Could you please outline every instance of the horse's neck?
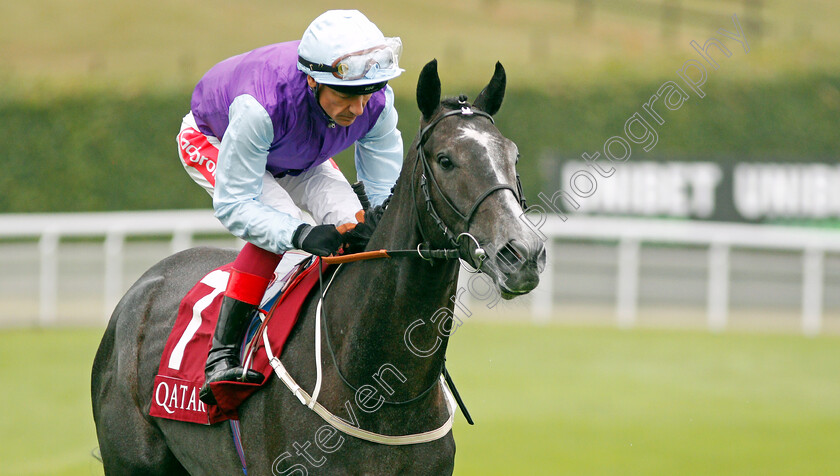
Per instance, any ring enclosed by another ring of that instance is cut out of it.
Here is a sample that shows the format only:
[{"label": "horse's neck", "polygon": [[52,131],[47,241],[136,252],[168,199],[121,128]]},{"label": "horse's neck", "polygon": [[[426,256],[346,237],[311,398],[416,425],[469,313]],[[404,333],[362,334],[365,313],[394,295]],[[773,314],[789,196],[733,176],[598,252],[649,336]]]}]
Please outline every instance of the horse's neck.
[{"label": "horse's neck", "polygon": [[[431,384],[441,370],[449,337],[438,329],[446,325],[442,316],[453,308],[449,297],[454,293],[457,282],[458,260],[436,261],[433,265],[417,257],[399,257],[390,259],[353,263],[339,273],[342,302],[334,304],[341,307],[342,322],[331,323],[330,333],[338,342],[336,352],[340,367],[351,382],[362,384],[371,382],[374,374],[388,363],[408,379],[405,383],[393,386],[396,392],[390,399],[403,400],[414,396]],[[414,249],[421,239],[417,230],[414,205],[411,201],[410,184],[396,193],[367,249]],[[410,343],[405,337],[410,329]]]}]

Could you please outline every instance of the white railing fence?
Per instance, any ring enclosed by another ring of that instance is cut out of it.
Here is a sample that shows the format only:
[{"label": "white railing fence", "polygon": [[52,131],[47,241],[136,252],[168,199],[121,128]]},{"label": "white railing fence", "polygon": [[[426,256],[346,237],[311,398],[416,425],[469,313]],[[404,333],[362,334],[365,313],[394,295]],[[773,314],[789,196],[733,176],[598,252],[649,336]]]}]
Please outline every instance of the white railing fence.
[{"label": "white railing fence", "polygon": [[62,239],[83,238],[103,238],[104,268],[104,287],[103,291],[104,313],[108,317],[124,291],[123,268],[126,238],[131,237],[154,236],[171,236],[169,252],[173,253],[191,247],[195,234],[227,233],[225,229],[208,210],[177,210],[173,211],[34,214],[14,214],[0,215],[0,240],[37,239],[40,265],[38,292],[38,325],[47,326],[56,324],[59,268],[59,244]]},{"label": "white railing fence", "polygon": [[[791,251],[801,254],[801,330],[808,336],[822,332],[826,254],[840,253],[840,231],[775,226],[704,222],[571,216],[564,222],[553,216],[534,226],[545,236],[549,259],[539,287],[530,299],[530,313],[535,323],[544,323],[551,320],[555,304],[555,278],[558,273],[553,256],[566,240],[608,242],[617,244],[616,284],[614,297],[616,322],[621,327],[636,326],[639,307],[640,263],[642,247],[646,245],[683,245],[704,247],[707,251],[706,314],[708,328],[714,332],[727,328],[730,309],[730,264],[732,249],[749,249]],[[104,257],[102,298],[104,315],[108,316],[125,289],[126,239],[147,236],[164,236],[171,241],[166,253],[179,251],[191,246],[196,235],[207,234],[224,236],[226,232],[209,210],[175,210],[171,211],[0,215],[0,249],[4,244],[38,240],[38,325],[45,326],[56,325],[59,278],[59,260],[62,241],[83,238],[102,240],[102,253]]]},{"label": "white railing fence", "polygon": [[[618,245],[616,299],[615,312],[618,326],[631,327],[637,323],[640,268],[640,249],[643,244],[660,244],[701,246],[707,248],[706,316],[708,328],[714,332],[727,328],[730,304],[730,251],[736,248],[796,252],[802,255],[801,329],[805,335],[816,335],[822,331],[824,292],[824,265],[826,253],[840,253],[840,231],[811,228],[712,222],[590,217],[586,216],[571,216],[564,222],[557,218],[549,219],[539,228],[548,238],[549,255],[559,239],[596,240],[616,241]],[[533,316],[540,322],[550,318],[554,301],[551,293],[536,294],[533,304]],[[552,289],[551,281],[557,273],[552,268],[554,261],[549,259],[547,268],[543,274],[541,286]]]}]

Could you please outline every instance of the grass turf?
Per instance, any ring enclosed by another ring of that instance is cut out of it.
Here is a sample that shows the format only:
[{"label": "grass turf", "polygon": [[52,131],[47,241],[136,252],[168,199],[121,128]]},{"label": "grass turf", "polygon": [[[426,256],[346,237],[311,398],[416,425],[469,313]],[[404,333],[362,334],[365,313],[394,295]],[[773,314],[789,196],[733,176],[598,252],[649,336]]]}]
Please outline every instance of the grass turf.
[{"label": "grass turf", "polygon": [[98,469],[101,475],[101,466],[91,456],[91,450],[97,446],[90,401],[90,370],[102,331],[98,330],[17,330],[0,332],[0,370],[6,377],[3,391],[0,395],[0,407],[5,410],[0,422],[0,475],[81,475],[98,474],[91,469]]},{"label": "grass turf", "polygon": [[610,329],[508,326],[496,327],[467,325],[463,336],[455,335],[450,355],[451,371],[461,382],[477,426],[460,425],[455,429],[459,450],[456,460],[457,474],[740,475],[831,474],[840,462],[832,448],[840,433],[840,386],[835,376],[840,367],[837,339],[808,339],[797,336],[746,335],[664,331],[621,331]]},{"label": "grass turf", "polygon": [[[702,332],[647,330],[621,331],[609,328],[491,324],[473,321],[462,326],[453,337],[449,353],[449,367],[477,423],[473,428],[456,418],[456,475],[520,474],[679,475],[825,475],[836,471],[840,462],[833,448],[840,434],[840,348],[837,337],[806,338],[794,335],[707,334]],[[20,330],[0,332],[0,368],[9,382],[0,402],[7,413],[0,421],[0,475],[79,475],[102,474],[89,453],[96,445],[89,400],[89,370],[101,330]]]}]

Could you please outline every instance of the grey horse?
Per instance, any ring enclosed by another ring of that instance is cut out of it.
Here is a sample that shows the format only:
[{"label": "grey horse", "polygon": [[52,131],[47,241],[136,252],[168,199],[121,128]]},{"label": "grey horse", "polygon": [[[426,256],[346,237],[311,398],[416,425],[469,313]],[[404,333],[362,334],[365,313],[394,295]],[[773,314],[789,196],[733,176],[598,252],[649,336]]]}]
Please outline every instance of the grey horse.
[{"label": "grey horse", "polygon": [[[448,249],[482,272],[506,300],[536,288],[545,260],[544,246],[524,218],[515,166],[519,155],[515,144],[500,133],[491,118],[501,107],[506,83],[504,70],[498,62],[492,79],[471,105],[464,98],[442,100],[436,60],[423,67],[417,86],[417,103],[422,114],[421,129],[408,152],[397,184],[366,249],[415,250],[422,243],[432,249]],[[453,297],[456,293],[459,259],[422,258],[417,254],[343,264],[335,274],[323,304],[323,387],[318,401],[333,413],[366,430],[387,435],[415,434],[439,427],[450,416],[442,385],[438,385],[453,321]],[[97,352],[92,371],[92,406],[102,458],[106,474],[170,475],[243,474],[228,424],[201,425],[149,417],[154,378],[181,299],[197,281],[210,271],[234,259],[235,251],[196,247],[169,257],[149,269],[128,291],[114,311]],[[239,408],[242,441],[249,475],[362,474],[452,474],[456,445],[451,431],[431,442],[396,446],[373,443],[336,431],[295,397],[278,378],[272,378]],[[315,384],[315,311],[318,295],[304,305],[300,319],[283,349],[282,362],[303,388],[311,392]],[[360,407],[359,391],[375,387],[379,395],[363,395]]]}]

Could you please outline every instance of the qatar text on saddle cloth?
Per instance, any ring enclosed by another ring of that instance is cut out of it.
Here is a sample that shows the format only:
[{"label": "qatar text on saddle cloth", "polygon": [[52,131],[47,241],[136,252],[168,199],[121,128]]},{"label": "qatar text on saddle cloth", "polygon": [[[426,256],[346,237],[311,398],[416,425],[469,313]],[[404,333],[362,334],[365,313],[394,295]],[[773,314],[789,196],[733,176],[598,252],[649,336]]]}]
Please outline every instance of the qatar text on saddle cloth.
[{"label": "qatar text on saddle cloth", "polygon": [[[266,376],[260,384],[229,382],[212,383],[213,393],[220,405],[206,405],[197,398],[205,379],[204,368],[224,293],[230,273],[231,263],[212,271],[199,281],[186,295],[180,304],[177,318],[164,348],[158,373],[155,379],[150,411],[151,416],[196,423],[211,424],[230,419],[238,419],[236,408],[247,398],[264,384],[273,372],[263,349],[262,339],[255,339],[251,368]],[[320,263],[318,259],[310,260],[308,254],[288,252],[278,266],[274,280],[267,290],[261,307],[265,310],[270,309],[269,317],[276,313],[277,317],[268,319],[267,331],[274,355],[280,355],[285,341],[295,324],[304,301],[320,280],[316,269]]]}]

